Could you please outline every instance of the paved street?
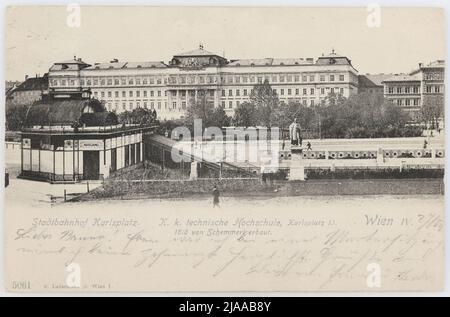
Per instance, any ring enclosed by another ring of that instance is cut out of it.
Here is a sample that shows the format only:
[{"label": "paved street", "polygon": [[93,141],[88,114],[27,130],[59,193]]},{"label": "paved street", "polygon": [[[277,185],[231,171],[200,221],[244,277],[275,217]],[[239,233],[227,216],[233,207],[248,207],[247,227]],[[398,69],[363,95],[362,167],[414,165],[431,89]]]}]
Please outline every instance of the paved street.
[{"label": "paved street", "polygon": [[[67,195],[78,193],[83,193],[87,192],[87,183],[83,182],[74,184],[51,184],[46,182],[42,182],[23,179],[10,179],[10,184],[5,190],[5,202],[12,202],[15,204],[21,204],[29,206],[52,202],[52,196],[54,201],[63,201],[64,193],[65,188]],[[101,181],[89,181],[89,189],[91,190],[102,185]]]}]

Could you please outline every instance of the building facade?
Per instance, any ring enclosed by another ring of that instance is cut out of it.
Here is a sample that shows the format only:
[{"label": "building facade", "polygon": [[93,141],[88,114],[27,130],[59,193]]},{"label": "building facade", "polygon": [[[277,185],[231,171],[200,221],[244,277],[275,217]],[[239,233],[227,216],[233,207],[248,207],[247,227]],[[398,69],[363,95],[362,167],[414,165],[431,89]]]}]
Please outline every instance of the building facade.
[{"label": "building facade", "polygon": [[160,119],[175,119],[182,118],[189,103],[203,95],[213,107],[223,106],[228,115],[232,115],[236,107],[249,100],[254,85],[268,80],[281,101],[287,103],[295,101],[310,106],[324,103],[330,93],[340,94],[347,97],[358,92],[358,73],[347,57],[339,55],[334,52],[317,58],[295,58],[279,59],[275,58],[230,60],[205,50],[200,45],[199,49],[175,55],[169,63],[159,62],[122,62],[115,59],[107,63],[88,64],[77,58],[63,62],[54,64],[49,71],[49,89],[53,92],[63,91],[76,93],[88,89],[92,92],[93,97],[101,100],[110,111],[121,112],[141,107],[156,110]]},{"label": "building facade", "polygon": [[420,63],[418,69],[408,74],[404,74],[396,75],[383,81],[385,98],[407,111],[413,116],[417,116],[422,107],[427,103],[432,102],[442,102],[442,108],[443,104],[445,91],[444,92],[445,85],[444,81],[445,77],[445,60],[438,60],[427,65]]}]

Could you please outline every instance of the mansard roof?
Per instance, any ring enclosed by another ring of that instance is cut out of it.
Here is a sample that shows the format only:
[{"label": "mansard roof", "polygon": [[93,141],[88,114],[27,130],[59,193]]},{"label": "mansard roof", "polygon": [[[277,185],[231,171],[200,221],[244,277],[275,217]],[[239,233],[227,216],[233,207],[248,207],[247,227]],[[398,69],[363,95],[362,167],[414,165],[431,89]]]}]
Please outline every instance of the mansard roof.
[{"label": "mansard roof", "polygon": [[220,56],[216,54],[203,49],[203,46],[201,46],[197,49],[193,50],[185,52],[184,52],[174,55],[174,57],[192,57],[209,56]]},{"label": "mansard roof", "polygon": [[89,70],[94,70],[99,69],[103,70],[108,69],[127,69],[150,68],[165,68],[168,66],[167,65],[160,61],[155,61],[133,62],[126,62],[112,61],[110,62],[96,63],[84,69]]},{"label": "mansard roof", "polygon": [[43,90],[47,90],[48,88],[48,75],[47,73],[42,77],[32,77],[28,78],[14,89],[14,91],[28,91]]},{"label": "mansard roof", "polygon": [[387,79],[383,80],[383,82],[394,82],[411,81],[420,81],[420,77],[417,75],[401,74],[397,74]]},{"label": "mansard roof", "polygon": [[51,71],[64,70],[78,70],[91,66],[80,59],[82,58],[77,58],[74,55],[74,59],[62,61],[63,62],[57,62],[52,65],[50,69]]},{"label": "mansard roof", "polygon": [[295,65],[310,65],[314,64],[314,58],[305,58],[307,59],[301,58],[263,58],[259,59],[244,59],[232,60],[227,66],[277,66],[290,65],[288,66]]},{"label": "mansard roof", "polygon": [[337,54],[333,49],[331,53],[327,55],[323,55],[318,58],[316,64],[319,65],[352,65],[350,59],[349,59],[345,56]]}]

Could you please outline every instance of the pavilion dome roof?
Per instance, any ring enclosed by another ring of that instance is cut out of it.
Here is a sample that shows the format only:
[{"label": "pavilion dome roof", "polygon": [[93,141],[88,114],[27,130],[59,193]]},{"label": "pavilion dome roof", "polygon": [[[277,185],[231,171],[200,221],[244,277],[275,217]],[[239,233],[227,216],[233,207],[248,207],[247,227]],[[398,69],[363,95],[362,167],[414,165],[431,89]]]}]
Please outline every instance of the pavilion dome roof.
[{"label": "pavilion dome roof", "polygon": [[[95,99],[67,99],[62,100],[55,100],[44,102],[40,101],[35,103],[28,108],[24,124],[25,127],[41,126],[46,126],[51,125],[56,126],[67,125],[71,125],[76,122],[83,123],[82,117],[87,118],[90,126],[100,126],[105,125],[106,120],[110,125],[111,117],[107,121],[104,114],[108,114],[109,113],[101,102]],[[101,114],[103,115],[86,116],[87,113],[92,114]],[[115,122],[117,123],[117,117]]]}]

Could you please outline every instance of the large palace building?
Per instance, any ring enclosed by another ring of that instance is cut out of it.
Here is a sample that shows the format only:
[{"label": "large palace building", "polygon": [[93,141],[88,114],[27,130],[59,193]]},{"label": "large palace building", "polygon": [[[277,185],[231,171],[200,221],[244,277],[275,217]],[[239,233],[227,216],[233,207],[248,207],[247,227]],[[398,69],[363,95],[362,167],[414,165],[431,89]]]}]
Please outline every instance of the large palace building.
[{"label": "large palace building", "polygon": [[309,106],[317,105],[324,102],[329,93],[340,94],[347,97],[358,92],[358,72],[352,65],[351,60],[334,52],[317,58],[274,58],[230,60],[205,50],[201,44],[198,49],[174,55],[169,63],[159,62],[125,62],[115,59],[106,63],[88,64],[77,58],[53,64],[48,73],[50,92],[67,94],[76,93],[89,89],[95,98],[103,102],[108,110],[118,112],[143,107],[156,110],[160,119],[175,119],[183,117],[189,102],[202,95],[214,106],[223,106],[228,114],[232,115],[236,107],[249,99],[254,85],[268,80],[280,99],[286,103],[297,101]]}]

